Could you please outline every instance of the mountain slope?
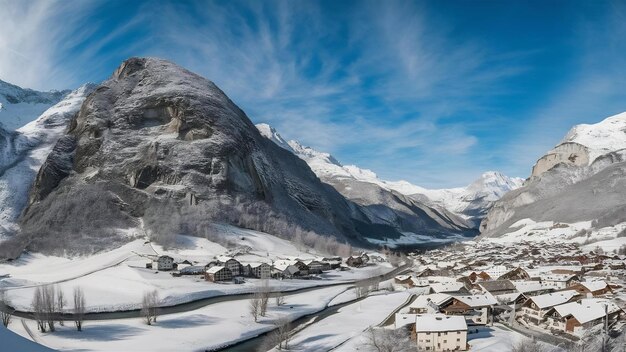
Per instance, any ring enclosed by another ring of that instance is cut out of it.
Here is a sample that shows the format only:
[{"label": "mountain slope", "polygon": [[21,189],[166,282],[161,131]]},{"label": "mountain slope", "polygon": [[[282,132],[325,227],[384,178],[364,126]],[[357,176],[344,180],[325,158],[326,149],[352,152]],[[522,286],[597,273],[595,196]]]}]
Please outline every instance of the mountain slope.
[{"label": "mountain slope", "polygon": [[24,89],[0,80],[0,123],[5,130],[12,131],[30,122],[39,116],[51,106],[57,103],[70,92],[69,90],[59,91],[41,92],[28,89]]},{"label": "mountain slope", "polygon": [[[328,153],[320,152],[292,140],[287,142],[275,129],[266,124],[256,124],[259,131],[267,138],[283,148],[295,154],[305,161],[321,180],[334,186],[346,197],[359,203],[368,206],[385,204],[404,213],[413,213],[411,209],[418,208],[437,223],[451,230],[465,230],[469,228],[478,228],[480,221],[492,204],[506,193],[521,186],[523,180],[518,178],[509,178],[497,172],[487,172],[469,186],[451,189],[442,189],[432,190],[417,186],[405,181],[387,181],[379,179],[374,172],[351,165],[342,165],[338,160]],[[423,217],[422,213],[417,217]]]},{"label": "mountain slope", "polygon": [[62,101],[48,109],[35,120],[16,130],[11,132],[0,130],[0,135],[3,139],[0,148],[2,155],[0,163],[0,240],[18,231],[17,220],[21,212],[28,203],[28,194],[38,170],[41,166],[60,136],[64,133],[69,121],[78,111],[85,98],[93,90],[93,85],[86,85],[68,94]]},{"label": "mountain slope", "polygon": [[[203,221],[215,219],[286,236],[293,235],[297,228],[343,239],[360,240],[362,234],[371,231],[374,225],[357,205],[345,199],[333,188],[320,182],[304,161],[261,136],[245,114],[211,82],[165,60],[134,58],[126,61],[84,101],[79,113],[71,121],[68,133],[59,139],[38,173],[30,197],[29,205],[21,218],[22,239],[31,249],[49,252],[63,250],[68,254],[101,250],[130,240],[141,232],[142,223],[149,225],[148,232],[163,236],[177,232],[201,235]],[[384,226],[382,232],[391,235],[399,235],[392,227]]]},{"label": "mountain slope", "polygon": [[520,220],[547,221],[570,223],[589,221],[594,221],[595,227],[609,224],[613,225],[626,222],[626,144],[626,112],[608,118],[596,124],[575,126],[558,145],[544,156],[540,158],[534,167],[530,178],[523,187],[509,193],[494,205],[481,225],[481,231],[484,236],[499,236],[514,230],[511,226]]}]

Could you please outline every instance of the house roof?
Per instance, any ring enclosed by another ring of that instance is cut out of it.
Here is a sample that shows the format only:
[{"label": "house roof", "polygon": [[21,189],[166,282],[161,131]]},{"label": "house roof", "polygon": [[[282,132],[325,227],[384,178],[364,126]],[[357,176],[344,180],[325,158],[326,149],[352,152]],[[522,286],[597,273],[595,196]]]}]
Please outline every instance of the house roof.
[{"label": "house roof", "polygon": [[555,310],[563,317],[571,315],[580,323],[582,324],[602,318],[607,314],[611,314],[621,310],[618,306],[608,300],[598,299],[584,299],[579,302],[574,302],[568,303],[554,307]]},{"label": "house roof", "polygon": [[216,259],[221,262],[227,262],[229,260],[234,259],[233,257],[221,255],[221,256],[216,257],[218,258]]},{"label": "house roof", "polygon": [[538,281],[512,281],[513,285],[515,286],[518,291],[523,293],[534,292],[549,289],[554,289],[556,284],[550,283],[542,283]]},{"label": "house roof", "polygon": [[429,302],[437,306],[441,305],[453,297],[447,294],[439,293],[434,294],[422,295],[418,296],[415,300],[410,306],[410,308],[427,308]]},{"label": "house roof", "polygon": [[586,281],[579,283],[587,289],[592,292],[604,289],[608,286],[606,282],[601,280],[596,280],[592,281]]},{"label": "house roof", "polygon": [[416,316],[416,332],[432,332],[455,331],[460,331],[467,330],[467,325],[464,316],[449,316],[441,314],[420,314]]},{"label": "house roof", "polygon": [[210,274],[214,274],[218,272],[223,269],[225,269],[225,267],[221,266],[214,266],[210,268],[205,271]]},{"label": "house roof", "polygon": [[494,297],[499,301],[509,303],[507,302],[512,302],[518,299],[522,294],[518,292],[514,292],[516,293],[512,293],[497,295]]},{"label": "house roof", "polygon": [[477,307],[482,307],[494,305],[498,303],[495,297],[491,294],[487,292],[483,294],[463,296],[454,296],[454,298],[469,306],[474,308]]},{"label": "house roof", "polygon": [[460,282],[442,282],[438,283],[434,283],[430,285],[433,290],[438,293],[453,292],[457,292],[463,288],[464,284]]},{"label": "house roof", "polygon": [[579,293],[573,290],[568,290],[566,291],[562,291],[550,293],[532,297],[528,297],[541,309],[547,308],[566,303],[571,299]]},{"label": "house roof", "polygon": [[509,280],[495,280],[493,281],[484,281],[479,284],[483,289],[484,290],[489,292],[496,291],[512,290],[516,290],[516,286]]}]

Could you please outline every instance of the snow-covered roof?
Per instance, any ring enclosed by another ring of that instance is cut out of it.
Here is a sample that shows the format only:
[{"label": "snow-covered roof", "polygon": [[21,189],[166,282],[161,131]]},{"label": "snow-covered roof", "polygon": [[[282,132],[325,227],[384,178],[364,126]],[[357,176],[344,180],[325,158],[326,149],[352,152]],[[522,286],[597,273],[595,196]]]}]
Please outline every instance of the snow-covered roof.
[{"label": "snow-covered roof", "polygon": [[499,301],[509,303],[507,302],[512,302],[518,299],[522,294],[518,292],[514,292],[516,293],[512,293],[497,295],[494,297]]},{"label": "snow-covered roof", "polygon": [[433,304],[438,306],[444,303],[452,297],[451,295],[439,293],[423,295],[418,296],[415,300],[410,306],[410,308],[418,309],[421,308],[429,308],[429,301]]},{"label": "snow-covered roof", "polygon": [[465,284],[458,282],[445,282],[441,283],[434,283],[430,285],[433,290],[438,293],[453,292],[457,292],[463,288]]},{"label": "snow-covered roof", "polygon": [[579,283],[587,289],[592,292],[604,289],[608,286],[606,282],[601,280],[596,280],[592,281],[586,281]]},{"label": "snow-covered roof", "polygon": [[220,266],[214,266],[210,268],[205,271],[210,274],[214,274],[221,270],[225,268],[226,267]]},{"label": "snow-covered roof", "polygon": [[217,257],[217,260],[221,262],[228,262],[226,261],[230,260],[235,258],[228,256],[222,255]]},{"label": "snow-covered roof", "polygon": [[407,325],[412,324],[416,322],[416,316],[419,314],[407,313],[396,313],[395,318],[395,329],[397,329]]},{"label": "snow-covered roof", "polygon": [[580,323],[583,324],[604,317],[607,313],[610,314],[614,313],[620,310],[618,306],[609,300],[601,299],[584,299],[579,302],[574,302],[568,303],[554,307],[555,310],[563,317],[571,315]]},{"label": "snow-covered roof", "polygon": [[541,309],[547,308],[566,303],[571,299],[579,293],[573,290],[563,291],[550,293],[532,297],[529,298]]},{"label": "snow-covered roof", "polygon": [[496,298],[490,293],[486,292],[486,293],[476,295],[460,296],[454,296],[454,298],[471,307],[480,307],[489,306],[497,304]]},{"label": "snow-covered roof", "polygon": [[467,330],[467,325],[464,316],[450,316],[442,314],[420,314],[416,316],[416,332],[433,332],[456,331],[460,331]]},{"label": "snow-covered roof", "polygon": [[553,289],[556,287],[554,283],[550,282],[544,283],[537,281],[512,281],[513,285],[515,286],[518,291],[523,293],[534,292],[549,289]]}]

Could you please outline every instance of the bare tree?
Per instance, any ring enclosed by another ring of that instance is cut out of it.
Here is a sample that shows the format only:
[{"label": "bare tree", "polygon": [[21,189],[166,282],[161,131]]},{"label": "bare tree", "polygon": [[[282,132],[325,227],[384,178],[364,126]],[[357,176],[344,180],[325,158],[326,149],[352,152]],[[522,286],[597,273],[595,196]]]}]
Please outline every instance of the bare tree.
[{"label": "bare tree", "polygon": [[257,323],[260,312],[260,307],[261,301],[260,297],[261,296],[256,293],[255,293],[249,302],[249,311],[255,322]]},{"label": "bare tree", "polygon": [[44,312],[45,320],[48,326],[49,331],[54,332],[55,330],[55,316],[57,312],[56,302],[56,295],[55,286],[47,285],[42,287],[43,310]]},{"label": "bare tree", "polygon": [[145,292],[142,301],[142,308],[141,313],[147,324],[151,325],[157,321],[158,312],[158,308],[160,304],[160,299],[157,290],[153,290],[155,291]]},{"label": "bare tree", "polygon": [[267,309],[271,291],[268,280],[264,279],[263,281],[262,279],[258,288],[258,292],[260,297],[260,310],[259,312],[260,316],[266,316]]},{"label": "bare tree", "polygon": [[268,334],[262,343],[259,347],[259,351],[266,351],[275,349],[280,350],[285,350],[289,349],[289,345],[291,328],[291,324],[287,316],[285,315],[279,317],[273,321],[274,330]]},{"label": "bare tree", "polygon": [[11,322],[14,310],[13,310],[4,290],[0,290],[0,318],[2,321],[3,326],[6,328],[10,323]]},{"label": "bare tree", "polygon": [[402,329],[392,330],[381,328],[375,329],[371,327],[367,331],[367,340],[366,344],[378,352],[404,352],[413,351],[414,349],[410,341],[407,331]]},{"label": "bare tree", "polygon": [[539,342],[534,339],[527,338],[522,340],[516,344],[512,346],[511,352],[547,352],[547,349]]},{"label": "bare tree", "polygon": [[57,288],[56,306],[56,310],[58,314],[59,320],[59,324],[64,327],[64,321],[62,317],[62,315],[64,311],[65,306],[67,303],[66,298],[65,300],[64,294],[62,290]]},{"label": "bare tree", "polygon": [[44,306],[43,289],[41,286],[37,286],[33,296],[32,307],[34,319],[37,321],[38,330],[42,332],[46,332],[46,322]]},{"label": "bare tree", "polygon": [[281,291],[280,291],[276,293],[274,297],[275,299],[275,303],[277,307],[285,304],[285,297],[283,292]]},{"label": "bare tree", "polygon": [[74,304],[73,313],[73,317],[75,325],[78,331],[82,331],[82,329],[85,313],[85,298],[83,290],[79,287],[75,287],[73,293],[73,300]]}]

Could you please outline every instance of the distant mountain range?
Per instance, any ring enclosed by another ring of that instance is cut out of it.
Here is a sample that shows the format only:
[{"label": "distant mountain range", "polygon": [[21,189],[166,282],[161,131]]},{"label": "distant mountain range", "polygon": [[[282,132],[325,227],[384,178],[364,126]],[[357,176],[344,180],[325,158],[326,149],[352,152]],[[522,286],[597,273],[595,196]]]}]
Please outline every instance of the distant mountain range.
[{"label": "distant mountain range", "polygon": [[354,183],[364,183],[378,186],[381,191],[393,192],[413,201],[438,210],[443,213],[448,213],[461,219],[456,219],[457,225],[461,227],[477,228],[481,221],[492,204],[508,192],[520,187],[524,180],[520,178],[510,178],[498,172],[490,171],[486,172],[468,186],[448,189],[428,189],[414,185],[406,181],[391,181],[381,180],[372,170],[362,169],[353,165],[343,165],[332,155],[304,146],[296,140],[287,141],[272,127],[266,124],[256,124],[261,134],[283,148],[293,153],[305,161],[321,180],[332,185],[350,199],[357,201],[361,200],[367,203],[373,203],[373,200],[366,200],[366,193],[354,192]]},{"label": "distant mountain range", "polygon": [[134,58],[123,62],[108,80],[99,85],[86,85],[73,92],[37,92],[0,82],[0,249],[16,254],[23,248],[65,255],[94,252],[124,243],[146,232],[161,238],[178,232],[205,236],[206,224],[215,220],[275,234],[298,241],[308,232],[360,245],[381,244],[392,246],[444,243],[473,237],[481,231],[483,237],[495,237],[536,233],[523,227],[540,222],[549,231],[569,226],[588,235],[594,229],[613,227],[612,234],[626,226],[626,113],[609,118],[597,124],[575,126],[553,150],[538,160],[527,180],[509,177],[490,170],[466,187],[447,189],[428,189],[403,181],[381,180],[373,171],[342,163],[333,156],[285,139],[268,124],[255,125],[215,84],[165,60]]}]

